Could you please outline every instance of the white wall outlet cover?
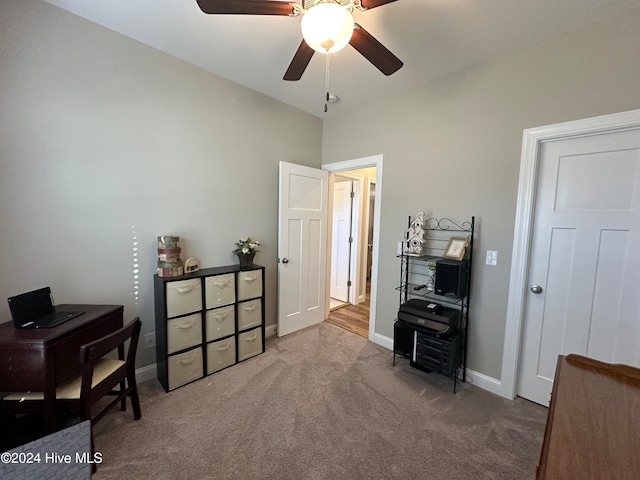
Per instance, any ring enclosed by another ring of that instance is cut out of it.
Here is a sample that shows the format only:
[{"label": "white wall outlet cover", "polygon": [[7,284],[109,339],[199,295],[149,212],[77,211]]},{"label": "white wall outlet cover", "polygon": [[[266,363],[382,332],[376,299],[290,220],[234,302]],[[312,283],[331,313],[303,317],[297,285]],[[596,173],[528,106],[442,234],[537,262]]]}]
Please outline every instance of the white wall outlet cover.
[{"label": "white wall outlet cover", "polygon": [[198,259],[191,257],[186,260],[184,264],[184,272],[187,273],[192,273],[198,271],[200,267],[200,263]]}]

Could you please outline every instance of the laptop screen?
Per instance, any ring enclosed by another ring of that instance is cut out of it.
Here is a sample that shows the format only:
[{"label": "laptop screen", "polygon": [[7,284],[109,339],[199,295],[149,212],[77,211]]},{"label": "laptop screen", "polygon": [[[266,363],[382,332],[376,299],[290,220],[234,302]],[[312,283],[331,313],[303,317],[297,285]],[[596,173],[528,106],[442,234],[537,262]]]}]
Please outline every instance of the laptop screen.
[{"label": "laptop screen", "polygon": [[20,326],[27,322],[32,321],[44,315],[51,314],[54,310],[51,295],[50,287],[46,287],[40,289],[15,296],[8,299],[8,301],[14,324]]}]

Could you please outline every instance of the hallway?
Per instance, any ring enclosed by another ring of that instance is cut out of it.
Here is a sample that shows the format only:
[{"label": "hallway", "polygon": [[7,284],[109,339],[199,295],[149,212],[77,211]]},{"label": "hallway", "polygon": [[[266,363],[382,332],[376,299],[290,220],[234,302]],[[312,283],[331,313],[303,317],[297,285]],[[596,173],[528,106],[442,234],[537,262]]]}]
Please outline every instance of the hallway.
[{"label": "hallway", "polygon": [[331,311],[326,321],[336,325],[360,336],[368,339],[369,331],[370,301],[370,285],[368,282],[365,301],[357,305],[347,304]]}]

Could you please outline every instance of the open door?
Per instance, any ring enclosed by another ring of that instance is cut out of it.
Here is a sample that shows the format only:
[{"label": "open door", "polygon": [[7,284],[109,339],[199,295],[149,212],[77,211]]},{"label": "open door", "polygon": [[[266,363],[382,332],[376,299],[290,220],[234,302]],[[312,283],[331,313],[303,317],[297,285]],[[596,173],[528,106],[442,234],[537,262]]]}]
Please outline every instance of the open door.
[{"label": "open door", "polygon": [[280,161],[279,184],[278,270],[278,302],[277,335],[282,336],[323,321],[325,317],[327,222],[328,200],[328,172],[322,170]]},{"label": "open door", "polygon": [[346,303],[350,301],[349,294],[349,289],[351,282],[352,229],[353,185],[353,179],[337,179],[333,187],[333,206],[332,225],[330,294],[330,298]]}]

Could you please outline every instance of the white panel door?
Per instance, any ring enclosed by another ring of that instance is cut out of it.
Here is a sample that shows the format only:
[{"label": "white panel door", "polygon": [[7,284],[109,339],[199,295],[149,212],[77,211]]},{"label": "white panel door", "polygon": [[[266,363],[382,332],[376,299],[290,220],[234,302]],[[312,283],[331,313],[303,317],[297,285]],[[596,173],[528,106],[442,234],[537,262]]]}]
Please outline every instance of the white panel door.
[{"label": "white panel door", "polygon": [[334,183],[333,194],[332,239],[331,273],[330,286],[330,297],[344,302],[349,302],[349,291],[351,248],[350,240],[352,229],[352,201],[353,181],[341,181]]},{"label": "white panel door", "polygon": [[548,142],[541,147],[529,271],[529,289],[526,299],[521,360],[517,394],[545,406],[549,403],[558,354],[577,353],[604,361],[640,366],[640,254],[640,131],[632,130]]},{"label": "white panel door", "polygon": [[321,170],[280,161],[278,256],[278,304],[277,335],[282,336],[323,321],[325,317],[326,281],[327,217],[328,172]]}]

